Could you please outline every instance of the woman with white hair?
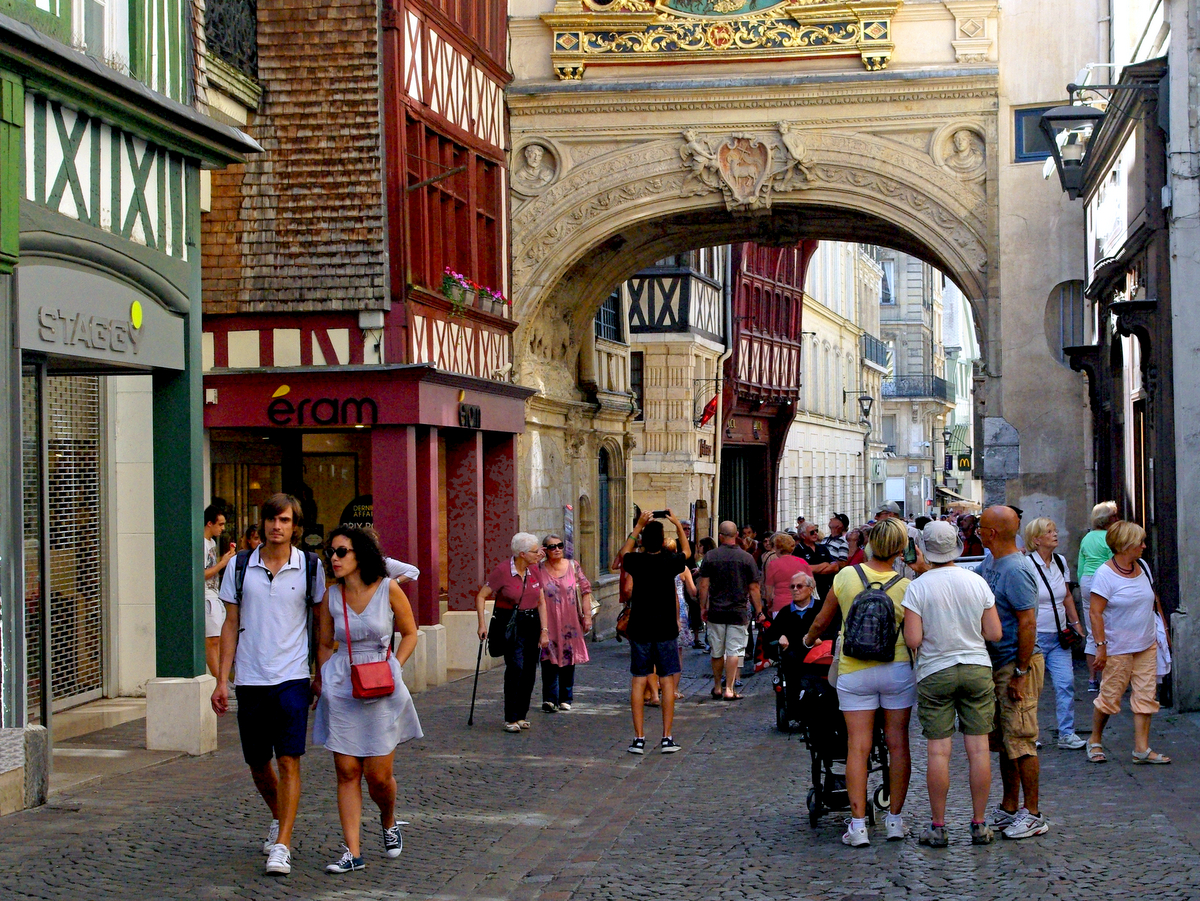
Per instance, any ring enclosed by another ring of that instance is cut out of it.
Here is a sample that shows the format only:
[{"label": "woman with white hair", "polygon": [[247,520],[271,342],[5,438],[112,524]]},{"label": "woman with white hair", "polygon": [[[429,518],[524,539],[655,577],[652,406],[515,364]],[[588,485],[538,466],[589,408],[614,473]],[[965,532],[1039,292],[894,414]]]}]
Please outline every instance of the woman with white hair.
[{"label": "woman with white hair", "polygon": [[[1120,519],[1116,502],[1106,501],[1094,506],[1091,516],[1091,530],[1081,540],[1076,570],[1079,580],[1082,605],[1082,623],[1090,624],[1090,600],[1092,584],[1096,571],[1112,557],[1112,553],[1106,541],[1107,528]],[[1096,652],[1095,640],[1088,625],[1085,652],[1089,668],[1089,692],[1099,692],[1099,675],[1094,664]]]},{"label": "woman with white hair", "polygon": [[481,642],[487,639],[488,627],[485,616],[486,599],[496,595],[495,609],[510,612],[516,619],[516,639],[505,649],[504,704],[505,732],[518,733],[531,727],[527,717],[540,658],[540,649],[547,647],[549,640],[547,609],[538,566],[540,555],[538,537],[530,533],[518,532],[511,541],[512,557],[495,568],[477,595],[478,632]]}]

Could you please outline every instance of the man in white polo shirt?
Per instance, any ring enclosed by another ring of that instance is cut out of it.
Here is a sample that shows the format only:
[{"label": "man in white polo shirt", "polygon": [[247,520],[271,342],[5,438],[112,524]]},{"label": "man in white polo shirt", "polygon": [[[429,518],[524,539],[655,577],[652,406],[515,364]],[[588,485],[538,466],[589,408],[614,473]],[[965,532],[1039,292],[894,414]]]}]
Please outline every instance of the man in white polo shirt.
[{"label": "man in white polo shirt", "polygon": [[[230,668],[236,659],[237,717],[244,758],[273,819],[263,850],[267,854],[266,873],[285,876],[291,869],[290,848],[300,789],[300,759],[305,750],[309,706],[312,699],[309,662],[308,606],[310,602],[309,574],[312,570],[311,598],[320,601],[324,593],[324,572],[319,563],[294,546],[302,524],[301,504],[292,496],[278,493],[262,504],[261,546],[253,551],[241,553],[227,565],[219,594],[227,612],[222,630],[219,669],[211,706],[219,716],[228,710]],[[242,569],[240,591],[238,573],[240,562]],[[278,762],[278,773],[272,765],[272,757]]]}]

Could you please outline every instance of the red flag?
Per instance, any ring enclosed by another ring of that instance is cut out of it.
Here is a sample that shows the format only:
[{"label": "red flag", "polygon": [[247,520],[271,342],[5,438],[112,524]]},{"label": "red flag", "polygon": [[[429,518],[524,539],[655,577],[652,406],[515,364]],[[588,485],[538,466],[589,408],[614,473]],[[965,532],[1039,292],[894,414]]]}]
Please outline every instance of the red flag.
[{"label": "red flag", "polygon": [[715,416],[717,407],[717,396],[715,395],[704,407],[699,425],[702,427],[705,425]]}]

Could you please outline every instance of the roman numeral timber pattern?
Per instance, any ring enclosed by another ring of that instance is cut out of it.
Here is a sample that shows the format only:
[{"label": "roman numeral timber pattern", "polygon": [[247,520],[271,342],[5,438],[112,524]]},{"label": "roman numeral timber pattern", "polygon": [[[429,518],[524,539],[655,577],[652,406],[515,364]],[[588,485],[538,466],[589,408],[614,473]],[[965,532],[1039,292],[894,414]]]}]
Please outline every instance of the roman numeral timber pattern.
[{"label": "roman numeral timber pattern", "polygon": [[443,370],[489,379],[504,371],[511,363],[511,338],[508,334],[480,327],[466,320],[440,319],[429,316],[413,315],[410,333],[412,344],[410,360],[414,363],[430,363]]},{"label": "roman numeral timber pattern", "polygon": [[503,94],[501,86],[492,81],[485,72],[443,38],[410,10],[406,14],[403,83],[409,96],[458,127],[497,148],[502,147],[504,115]]},{"label": "roman numeral timber pattern", "polygon": [[25,198],[38,205],[184,261],[189,259],[187,163],[183,155],[167,151],[103,121],[37,94],[26,94]]}]

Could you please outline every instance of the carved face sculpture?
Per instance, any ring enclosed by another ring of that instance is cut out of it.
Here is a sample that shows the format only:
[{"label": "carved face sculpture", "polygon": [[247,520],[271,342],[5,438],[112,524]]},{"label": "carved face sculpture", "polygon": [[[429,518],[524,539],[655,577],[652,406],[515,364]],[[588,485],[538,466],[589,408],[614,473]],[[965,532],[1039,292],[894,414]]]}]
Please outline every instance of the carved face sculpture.
[{"label": "carved face sculpture", "polygon": [[959,155],[964,155],[969,153],[971,149],[971,134],[965,130],[959,130],[953,136],[953,144],[955,152]]},{"label": "carved face sculpture", "polygon": [[541,166],[544,154],[544,150],[540,145],[534,144],[530,144],[524,148],[524,155],[527,167],[533,170],[538,170]]}]

